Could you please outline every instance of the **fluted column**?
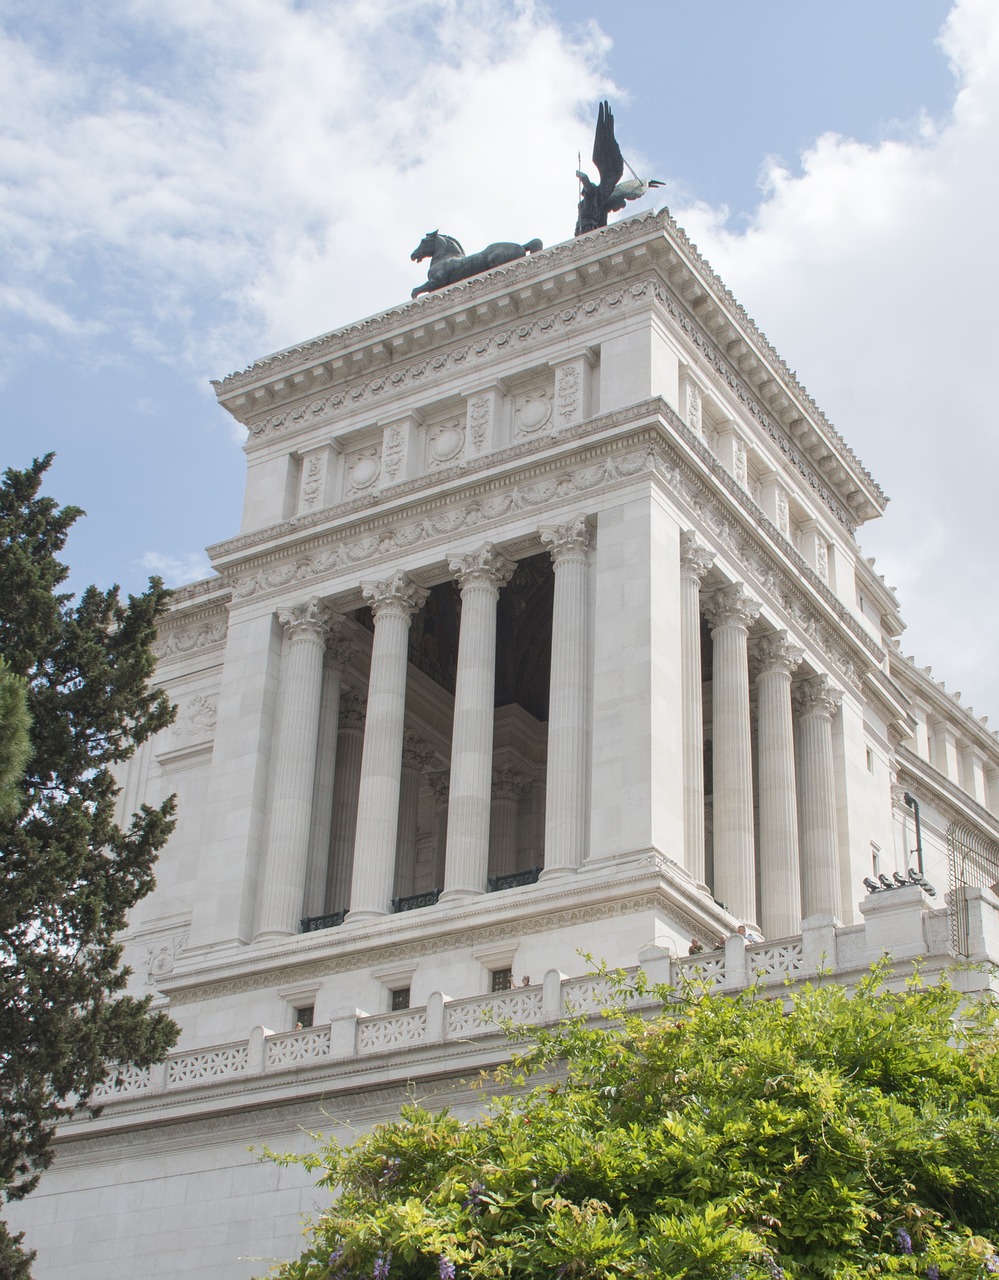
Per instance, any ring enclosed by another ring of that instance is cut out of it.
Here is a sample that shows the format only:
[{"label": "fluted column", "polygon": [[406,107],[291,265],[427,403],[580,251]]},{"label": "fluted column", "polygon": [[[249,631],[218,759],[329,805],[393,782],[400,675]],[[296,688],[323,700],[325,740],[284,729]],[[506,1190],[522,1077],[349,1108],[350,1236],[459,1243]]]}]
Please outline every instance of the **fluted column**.
[{"label": "fluted column", "polygon": [[365,718],[364,701],[356,691],[348,690],[342,696],[331,818],[330,849],[325,898],[325,911],[338,912],[349,906]]},{"label": "fluted column", "polygon": [[457,556],[449,562],[461,589],[461,613],[454,710],[446,855],[444,900],[481,893],[487,888],[495,687],[496,615],[499,590],[512,575],[516,564],[503,556],[491,545],[486,544],[473,553]]},{"label": "fluted column", "polygon": [[278,617],[285,630],[285,649],[282,661],[279,723],[276,739],[268,844],[261,889],[256,939],[274,938],[298,932],[303,908],[316,763],[324,655],[330,611],[315,598],[303,605],[279,612]]},{"label": "fluted column", "polygon": [[352,648],[347,642],[332,638],[327,644],[324,662],[317,751],[304,907],[303,913],[306,917],[324,915],[330,846],[334,786],[336,774],[341,682]]},{"label": "fluted column", "polygon": [[421,607],[428,593],[399,572],[391,580],[363,585],[363,593],[371,608],[375,622],[360,779],[351,893],[351,908],[346,920],[355,923],[389,914],[394,880],[400,795],[409,630],[412,615]]},{"label": "fluted column", "polygon": [[544,853],[544,876],[580,867],[586,850],[587,789],[587,706],[589,691],[587,663],[587,601],[589,526],[586,515],[578,515],[566,524],[540,529],[541,540],[549,549],[554,569],[554,587],[547,757]]},{"label": "fluted column", "polygon": [[767,938],[783,938],[800,932],[801,912],[794,751],[791,698],[791,676],[802,660],[803,650],[791,644],[785,631],[761,638],[752,644],[752,653],[759,666],[757,678],[759,726],[758,737],[760,831],[761,927]]},{"label": "fluted column", "polygon": [[838,857],[835,784],[832,739],[832,720],[842,700],[842,691],[833,686],[827,676],[821,675],[803,681],[795,690],[795,703],[798,714],[798,800],[803,918],[819,915],[841,919],[842,911]]},{"label": "fluted column", "polygon": [[685,867],[697,883],[705,881],[705,831],[704,827],[703,710],[700,611],[700,583],[714,562],[714,553],[699,544],[693,532],[687,531],[680,534],[681,597],[680,602],[681,632],[681,702],[683,753],[683,803]]},{"label": "fluted column", "polygon": [[741,920],[754,923],[756,915],[752,775],[747,646],[749,625],[759,615],[760,605],[749,596],[743,584],[734,584],[710,595],[706,611],[713,635],[714,894]]}]

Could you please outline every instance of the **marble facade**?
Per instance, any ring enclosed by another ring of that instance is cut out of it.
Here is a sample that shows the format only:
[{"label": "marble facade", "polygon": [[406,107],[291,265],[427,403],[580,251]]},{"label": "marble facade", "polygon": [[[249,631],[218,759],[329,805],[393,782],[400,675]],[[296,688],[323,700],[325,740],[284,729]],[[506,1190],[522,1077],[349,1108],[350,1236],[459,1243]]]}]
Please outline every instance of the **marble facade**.
[{"label": "marble facade", "polygon": [[[255,1164],[248,1145],[300,1145],[302,1128],[368,1124],[395,1111],[407,1081],[470,1112],[477,1104],[460,1081],[503,1057],[488,1010],[531,1023],[600,1007],[587,955],[666,978],[685,964],[690,937],[724,944],[695,963],[719,987],[808,977],[820,962],[849,981],[874,957],[998,960],[999,743],[986,724],[901,653],[899,603],[857,546],[857,529],[884,511],[883,492],[666,212],[632,218],[270,357],[215,384],[220,403],[247,428],[247,479],[242,528],[210,551],[216,577],[178,592],[158,641],[159,678],[179,707],[176,724],[140,752],[123,778],[122,812],[176,791],[181,819],[125,939],[137,989],[152,992],[182,1027],[178,1047],[160,1068],[108,1078],[99,1108],[62,1128],[57,1162],[37,1193],[12,1214],[39,1252],[39,1278],[153,1275],[245,1279],[297,1250],[297,1219],[316,1199],[302,1175]],[[917,885],[868,895],[862,880],[918,866],[940,893],[931,901]],[[755,925],[768,942],[747,952],[738,924]]]}]

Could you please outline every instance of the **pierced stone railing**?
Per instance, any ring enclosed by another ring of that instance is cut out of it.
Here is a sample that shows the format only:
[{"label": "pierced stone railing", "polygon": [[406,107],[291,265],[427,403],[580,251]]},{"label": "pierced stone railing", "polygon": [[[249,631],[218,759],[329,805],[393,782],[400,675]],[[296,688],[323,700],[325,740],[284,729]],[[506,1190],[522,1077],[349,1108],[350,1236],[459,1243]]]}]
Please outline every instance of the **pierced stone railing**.
[{"label": "pierced stone railing", "polygon": [[[169,1054],[162,1063],[146,1068],[114,1068],[86,1101],[91,1108],[119,1101],[211,1087],[221,1081],[267,1075],[277,1082],[283,1072],[321,1072],[370,1056],[432,1051],[445,1043],[502,1037],[502,1024],[550,1025],[564,1018],[595,1018],[616,1003],[614,979],[601,975],[567,978],[553,968],[538,985],[453,1000],[435,991],[424,1006],[375,1016],[352,1010],[311,1028],[273,1034],[258,1026],[246,1040]],[[652,984],[734,992],[756,984],[771,989],[806,980],[819,972],[849,982],[887,953],[901,976],[916,959],[922,963],[924,976],[955,966],[955,958],[947,949],[947,912],[927,905],[917,887],[868,898],[860,907],[865,923],[842,928],[826,922],[804,927],[801,936],[749,946],[737,934],[716,950],[678,958],[653,945],[639,952],[640,966]],[[983,969],[965,969],[957,976],[963,989],[972,990],[987,965],[999,965],[999,900],[986,889],[966,889],[964,906],[969,918],[970,955],[960,959]],[[639,1007],[655,1003],[648,997],[637,1002]],[[980,977],[979,985],[988,986],[988,975]]]}]

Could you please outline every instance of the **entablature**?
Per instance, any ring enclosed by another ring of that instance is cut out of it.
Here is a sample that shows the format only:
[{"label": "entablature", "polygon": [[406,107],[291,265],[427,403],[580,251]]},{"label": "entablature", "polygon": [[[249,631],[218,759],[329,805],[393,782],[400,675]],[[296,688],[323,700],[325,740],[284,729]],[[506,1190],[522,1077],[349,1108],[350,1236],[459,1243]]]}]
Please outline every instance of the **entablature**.
[{"label": "entablature", "polygon": [[221,403],[250,429],[252,448],[280,434],[294,437],[333,418],[347,420],[361,410],[372,422],[397,412],[416,386],[472,378],[477,368],[501,378],[514,371],[504,358],[533,349],[533,359],[554,361],[571,332],[579,333],[580,349],[594,346],[594,330],[635,304],[665,311],[704,377],[721,378],[747,414],[848,529],[882,512],[885,496],[736,302],[665,212],[641,215],[477,277],[263,360],[215,384]]}]

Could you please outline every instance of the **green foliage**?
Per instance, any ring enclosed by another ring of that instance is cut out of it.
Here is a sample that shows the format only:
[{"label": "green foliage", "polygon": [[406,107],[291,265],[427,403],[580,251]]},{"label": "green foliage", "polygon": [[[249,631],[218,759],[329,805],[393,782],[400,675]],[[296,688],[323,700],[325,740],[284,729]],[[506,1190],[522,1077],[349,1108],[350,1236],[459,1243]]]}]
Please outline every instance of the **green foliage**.
[{"label": "green foliage", "polygon": [[[627,988],[620,974],[620,1004],[601,1026],[572,1021],[536,1035],[534,1045],[491,1079],[493,1096],[479,1118],[467,1121],[414,1106],[348,1147],[329,1139],[303,1161],[338,1198],[310,1227],[310,1246],[300,1259],[275,1269],[281,1280],[603,1280],[624,1276],[667,1280],[778,1280],[797,1276],[849,1280],[895,1275],[975,1280],[999,1269],[994,1241],[999,1225],[999,1015],[991,1002],[970,1005],[946,983],[924,987],[917,974],[903,991],[886,989],[887,971],[881,966],[850,990],[825,984],[769,999],[755,989],[732,997],[689,990]],[[663,1001],[662,1013],[638,1012],[631,998],[639,994]]]},{"label": "green foliage", "polygon": [[4,659],[0,656],[0,818],[10,816],[20,810],[22,802],[20,786],[31,752],[27,682],[13,673]]},{"label": "green foliage", "polygon": [[[122,992],[128,976],[116,938],[130,908],[153,887],[152,866],[173,825],[173,800],[131,816],[125,830],[114,819],[118,791],[111,771],[153,733],[170,722],[174,713],[162,691],[148,688],[154,665],[151,643],[169,592],[154,578],[145,594],[121,602],[118,590],[87,589],[78,600],[57,590],[68,574],[57,558],[80,511],[38,495],[51,455],[24,471],[6,470],[0,490],[0,650],[6,662],[0,680],[0,782],[6,777],[10,801],[0,813],[0,1187],[6,1200],[26,1195],[50,1161],[54,1124],[105,1077],[108,1063],[147,1065],[160,1059],[177,1036],[172,1021]],[[27,1259],[0,1223],[0,1269],[4,1275],[27,1275]],[[30,718],[30,755],[7,735]]]}]

